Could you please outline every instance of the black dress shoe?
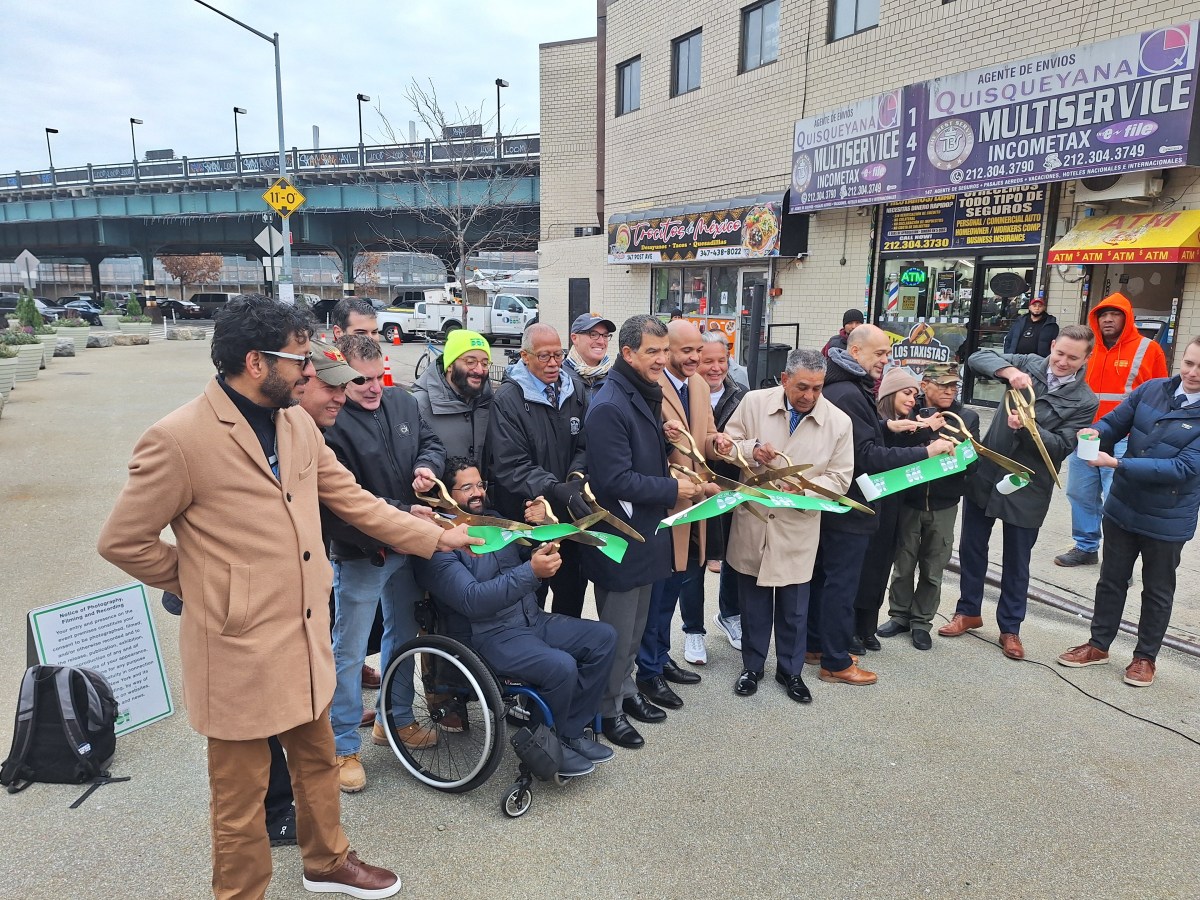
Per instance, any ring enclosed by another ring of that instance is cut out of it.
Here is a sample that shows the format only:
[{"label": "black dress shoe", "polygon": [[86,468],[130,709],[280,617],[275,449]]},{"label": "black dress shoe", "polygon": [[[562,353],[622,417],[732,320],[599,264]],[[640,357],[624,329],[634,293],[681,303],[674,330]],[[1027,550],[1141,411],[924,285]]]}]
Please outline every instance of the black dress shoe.
[{"label": "black dress shoe", "polygon": [[681,669],[674,661],[668,658],[663,667],[663,676],[666,681],[677,684],[698,684],[701,680],[701,676],[697,673]]},{"label": "black dress shoe", "polygon": [[656,723],[664,721],[667,716],[666,712],[649,701],[640,691],[631,698],[625,698],[622,705],[623,713],[636,720],[648,723]]},{"label": "black dress shoe", "polygon": [[931,634],[927,631],[919,630],[913,630],[911,636],[911,640],[914,647],[919,650],[930,650],[932,646]]},{"label": "black dress shoe", "polygon": [[648,681],[637,681],[636,685],[642,696],[658,705],[670,709],[680,709],[683,705],[683,701],[668,685],[663,675],[659,675]]},{"label": "black dress shoe", "polygon": [[786,688],[787,696],[794,701],[807,704],[812,702],[812,697],[800,674],[790,676],[778,669],[775,674],[775,680]]},{"label": "black dress shoe", "polygon": [[750,696],[756,693],[759,682],[763,676],[763,672],[755,672],[747,669],[742,671],[737,680],[734,687],[735,694],[742,696]]},{"label": "black dress shoe", "polygon": [[602,719],[602,731],[606,739],[613,744],[628,749],[636,749],[644,746],[644,740],[640,734],[628,721],[625,715],[621,714],[615,717]]},{"label": "black dress shoe", "polygon": [[876,630],[876,634],[880,637],[889,638],[910,631],[910,626],[901,623],[894,620],[889,620]]},{"label": "black dress shoe", "polygon": [[861,639],[863,646],[868,650],[875,651],[879,651],[882,649],[878,638],[873,634],[863,635]]},{"label": "black dress shoe", "polygon": [[848,648],[848,652],[854,655],[861,656],[865,654],[866,650],[862,638],[857,635],[853,635],[850,640]]}]

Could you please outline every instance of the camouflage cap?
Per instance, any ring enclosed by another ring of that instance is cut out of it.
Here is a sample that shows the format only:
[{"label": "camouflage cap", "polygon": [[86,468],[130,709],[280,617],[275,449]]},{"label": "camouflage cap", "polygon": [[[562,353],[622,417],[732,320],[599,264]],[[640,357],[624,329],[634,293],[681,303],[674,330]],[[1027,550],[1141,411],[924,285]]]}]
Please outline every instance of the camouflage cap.
[{"label": "camouflage cap", "polygon": [[939,385],[947,385],[961,381],[960,367],[957,362],[948,362],[946,363],[934,363],[926,366],[923,373],[923,380],[930,381]]}]

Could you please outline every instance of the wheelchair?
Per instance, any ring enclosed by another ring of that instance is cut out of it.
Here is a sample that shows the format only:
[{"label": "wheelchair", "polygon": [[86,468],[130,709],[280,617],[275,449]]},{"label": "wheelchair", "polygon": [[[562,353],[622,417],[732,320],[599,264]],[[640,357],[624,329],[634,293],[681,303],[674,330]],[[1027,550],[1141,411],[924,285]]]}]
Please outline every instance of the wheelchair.
[{"label": "wheelchair", "polygon": [[[499,677],[468,643],[469,623],[457,614],[425,599],[417,604],[416,618],[424,633],[402,645],[381,679],[380,704],[389,744],[403,767],[417,780],[437,790],[449,793],[464,793],[479,787],[493,775],[502,760],[508,722],[519,728],[533,728],[542,723],[553,733],[553,715],[535,689],[519,682]],[[397,739],[391,700],[405,674],[407,663],[413,667],[413,712],[415,721],[437,732],[438,742],[426,748],[410,748]],[[532,803],[532,787],[535,777],[562,785],[571,779],[547,771],[544,758],[528,755],[520,760],[517,778],[501,797],[501,809],[510,819],[525,815]],[[591,738],[599,731],[598,718],[587,734]]]}]

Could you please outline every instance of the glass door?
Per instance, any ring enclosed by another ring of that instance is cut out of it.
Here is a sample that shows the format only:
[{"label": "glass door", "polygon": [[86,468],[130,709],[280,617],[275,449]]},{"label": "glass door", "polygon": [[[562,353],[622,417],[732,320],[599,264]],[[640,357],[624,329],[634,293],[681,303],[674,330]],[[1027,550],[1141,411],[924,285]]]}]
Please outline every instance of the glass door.
[{"label": "glass door", "polygon": [[[968,352],[986,348],[1002,352],[1004,340],[1014,319],[1027,309],[1036,274],[1036,262],[1032,260],[981,260],[977,264],[973,287],[971,325],[971,336]],[[1003,381],[975,375],[968,367],[964,382],[964,395],[968,402],[997,406],[1002,400],[1007,385]]]},{"label": "glass door", "polygon": [[737,341],[736,358],[742,365],[746,364],[748,348],[744,340],[748,334],[754,287],[760,287],[764,294],[763,319],[761,326],[760,346],[765,346],[768,338],[768,327],[770,315],[768,298],[765,297],[768,280],[767,269],[740,268],[738,278],[738,291],[737,295],[740,299],[738,336]]}]

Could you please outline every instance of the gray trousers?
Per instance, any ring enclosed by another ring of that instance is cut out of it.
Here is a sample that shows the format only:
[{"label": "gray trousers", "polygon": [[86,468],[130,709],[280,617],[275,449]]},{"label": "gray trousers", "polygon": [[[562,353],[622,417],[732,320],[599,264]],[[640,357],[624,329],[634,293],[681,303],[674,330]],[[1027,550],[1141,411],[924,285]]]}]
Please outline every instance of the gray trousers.
[{"label": "gray trousers", "polygon": [[[928,631],[940,604],[942,576],[952,554],[955,523],[959,506],[933,511],[922,511],[903,505],[900,510],[896,534],[896,552],[889,594],[889,618],[914,630]],[[914,578],[919,568],[919,575],[914,588]]]},{"label": "gray trousers", "polygon": [[623,699],[634,697],[637,691],[633,675],[635,659],[646,624],[653,586],[650,584],[626,591],[613,592],[596,585],[595,592],[599,620],[614,626],[617,634],[612,667],[600,706],[601,717],[611,718],[621,714]]}]

